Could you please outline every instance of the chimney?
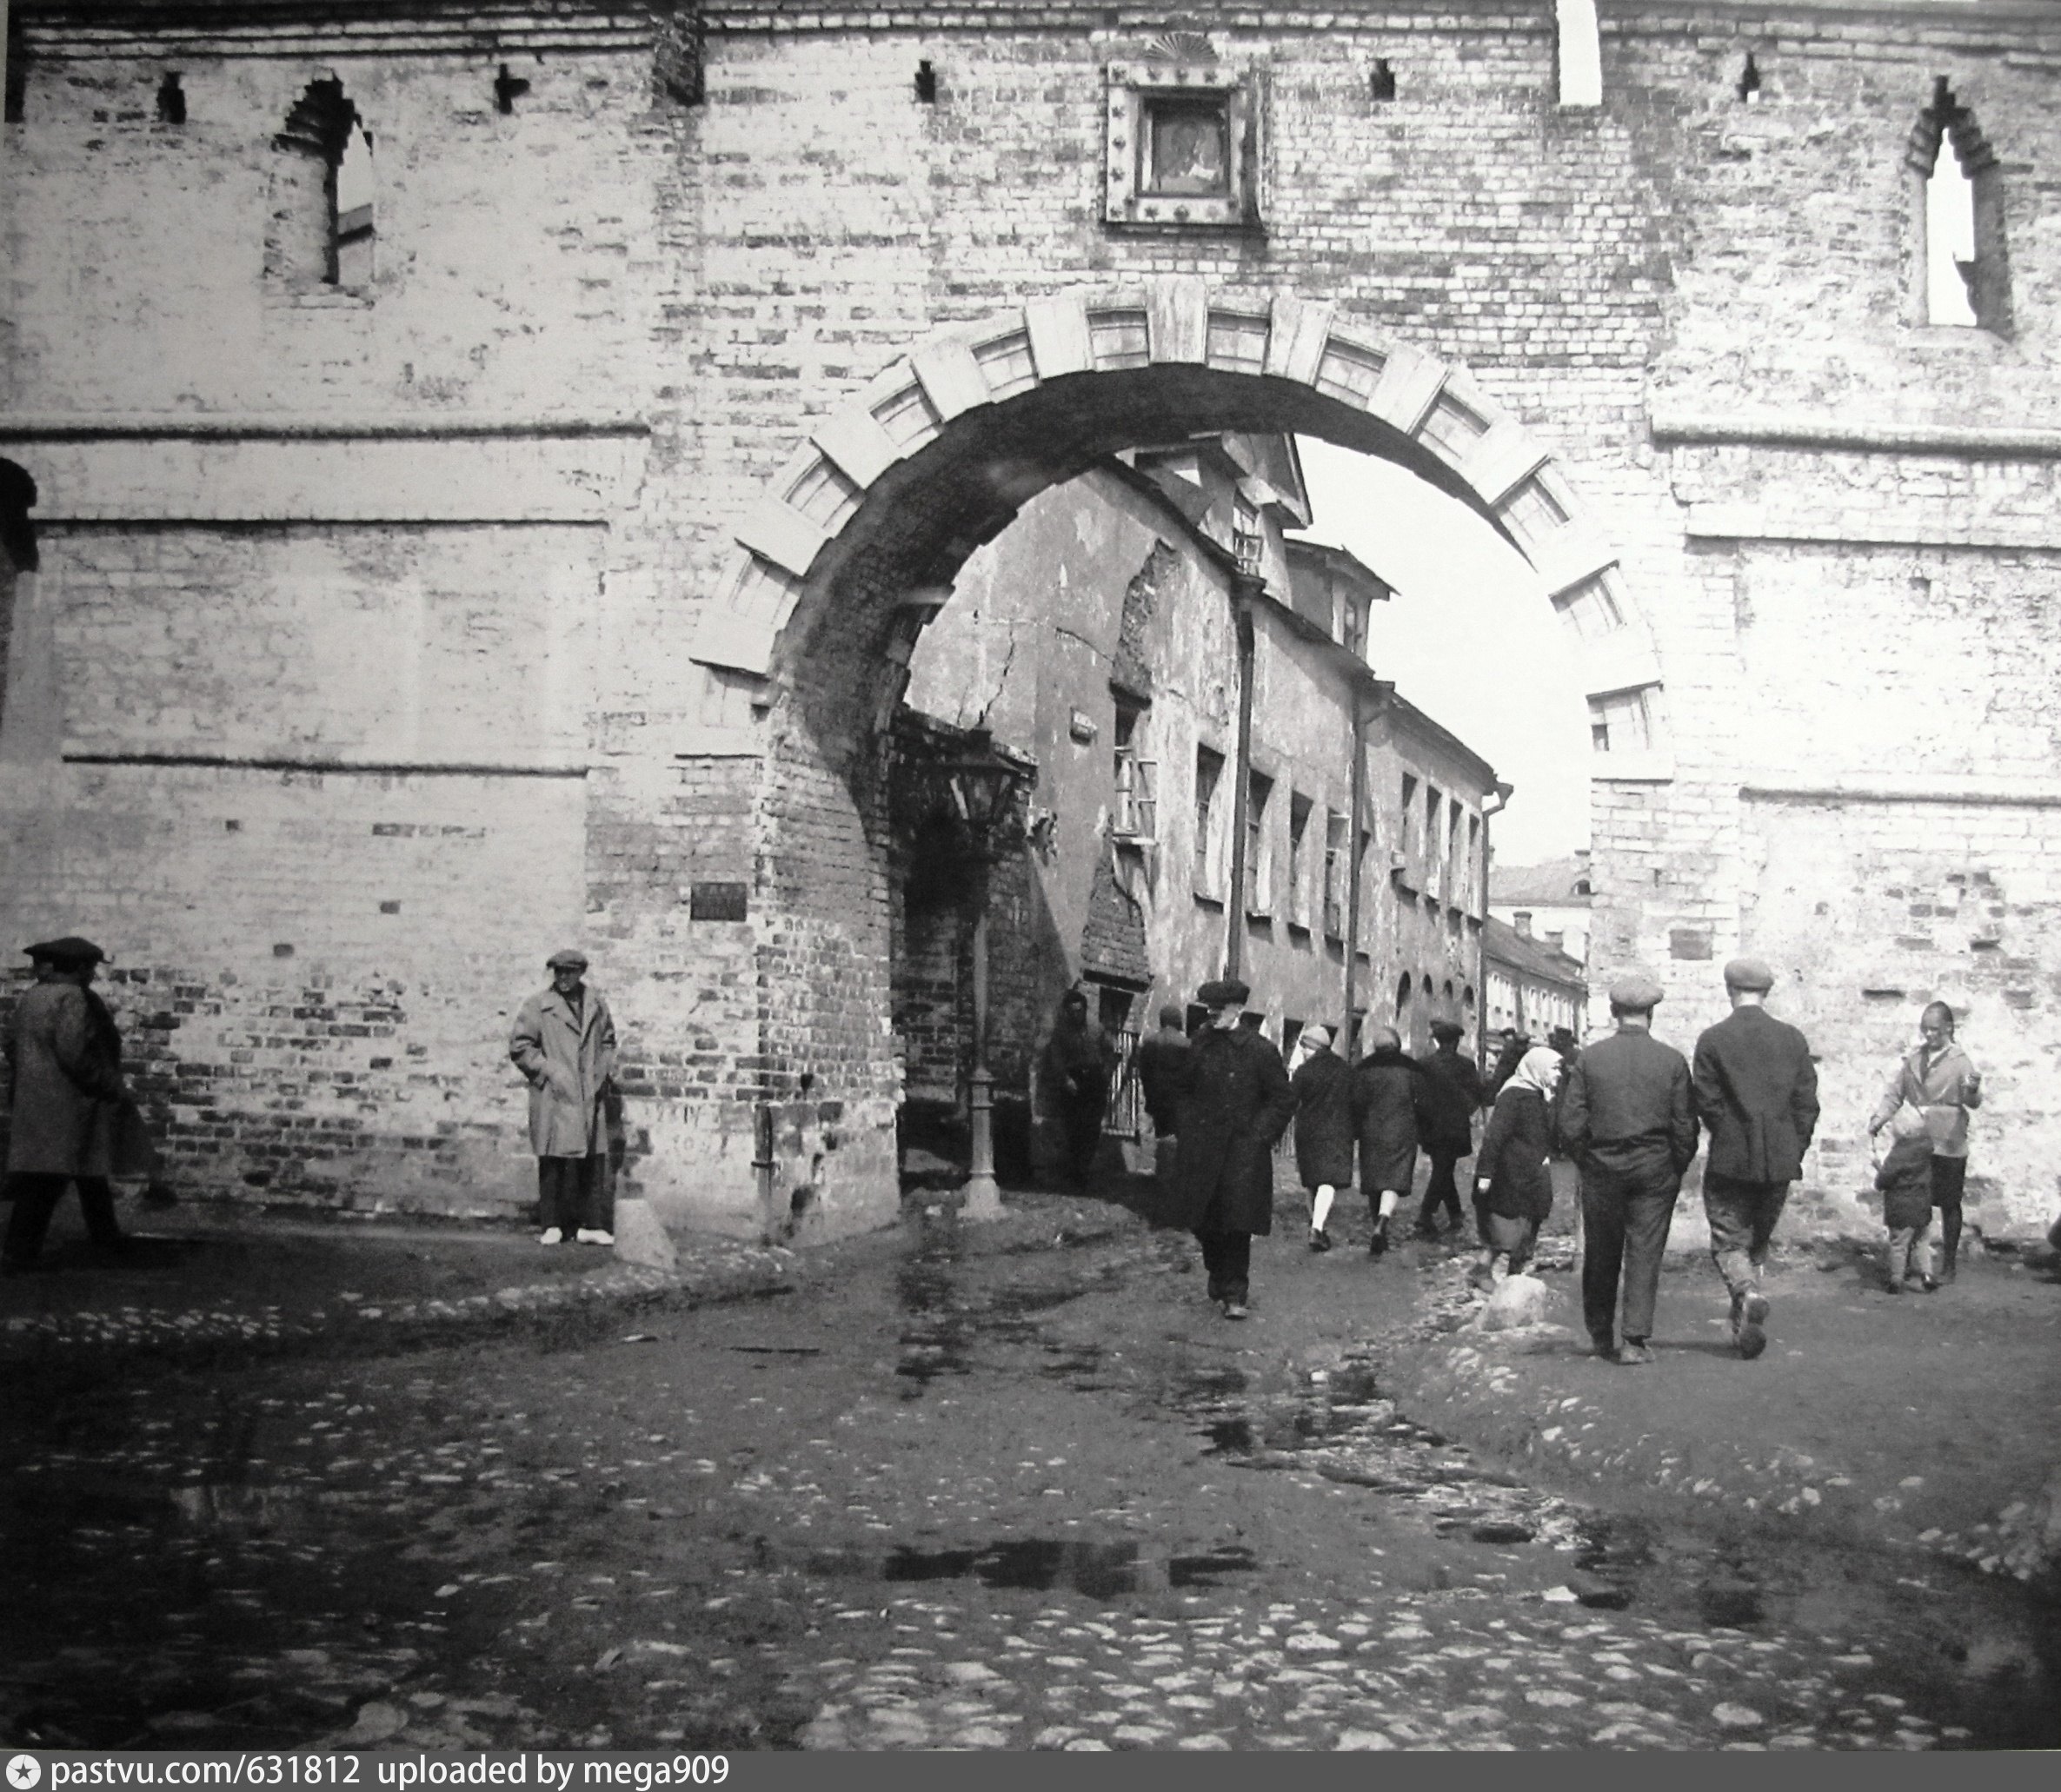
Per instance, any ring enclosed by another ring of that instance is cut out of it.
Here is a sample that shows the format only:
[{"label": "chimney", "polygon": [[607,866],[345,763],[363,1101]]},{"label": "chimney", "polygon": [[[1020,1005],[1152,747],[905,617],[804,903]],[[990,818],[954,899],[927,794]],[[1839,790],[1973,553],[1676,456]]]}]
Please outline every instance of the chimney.
[{"label": "chimney", "polygon": [[1530,912],[1518,911],[1513,913],[1513,925],[1516,933],[1520,938],[1530,939],[1532,936],[1532,923],[1533,919]]}]

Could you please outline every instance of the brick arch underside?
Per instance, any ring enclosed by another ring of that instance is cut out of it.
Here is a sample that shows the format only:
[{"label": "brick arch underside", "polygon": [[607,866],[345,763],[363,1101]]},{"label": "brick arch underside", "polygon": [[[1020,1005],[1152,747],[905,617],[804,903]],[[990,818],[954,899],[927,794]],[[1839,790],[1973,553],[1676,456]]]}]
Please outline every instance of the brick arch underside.
[{"label": "brick arch underside", "polygon": [[1342,326],[1333,305],[1279,295],[1213,296],[1199,280],[1173,279],[1114,294],[1067,291],[935,336],[898,361],[814,432],[742,522],[721,591],[700,625],[696,657],[723,673],[769,680],[770,715],[756,809],[757,913],[777,924],[761,933],[765,1065],[777,1086],[808,1069],[817,1093],[865,1101],[894,1092],[884,1027],[870,1050],[853,1020],[888,1012],[887,841],[879,725],[898,692],[916,632],[909,600],[934,593],[1038,491],[1075,476],[1117,449],[1213,430],[1307,433],[1399,463],[1480,514],[1523,554],[1579,639],[1590,695],[1659,686],[1659,667],[1612,548],[1542,445],[1462,372],[1411,347]]}]

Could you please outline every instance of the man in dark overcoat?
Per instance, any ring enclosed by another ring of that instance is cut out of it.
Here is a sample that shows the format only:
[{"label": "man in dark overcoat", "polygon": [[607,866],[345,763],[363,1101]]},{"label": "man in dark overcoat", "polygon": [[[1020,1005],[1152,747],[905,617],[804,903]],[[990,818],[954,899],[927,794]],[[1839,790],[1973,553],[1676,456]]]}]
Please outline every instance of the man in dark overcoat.
[{"label": "man in dark overcoat", "polygon": [[27,947],[38,980],[23,993],[16,1009],[0,1067],[0,1093],[11,1116],[5,1168],[13,1208],[0,1252],[0,1272],[23,1273],[37,1268],[50,1219],[68,1185],[76,1185],[91,1242],[101,1251],[114,1252],[125,1246],[114,1210],[110,1145],[115,1116],[126,1098],[119,1035],[109,1009],[90,986],[105,955],[97,946],[76,935]]},{"label": "man in dark overcoat", "polygon": [[[1680,1053],[1651,1037],[1652,1015],[1664,994],[1657,980],[1635,973],[1616,980],[1608,993],[1616,1032],[1580,1051],[1566,1080],[1557,1124],[1560,1147],[1577,1162],[1584,1238],[1582,1285],[1585,1321],[1598,1354],[1632,1367],[1652,1364],[1650,1339],[1666,1239],[1682,1177],[1695,1154],[1699,1135],[1688,1065]],[[1622,1348],[1614,1346],[1622,1278]]]},{"label": "man in dark overcoat", "polygon": [[1474,1062],[1458,1050],[1464,1030],[1453,1020],[1433,1020],[1430,1029],[1437,1049],[1421,1063],[1423,1073],[1413,1085],[1419,1140],[1430,1163],[1430,1176],[1415,1227],[1418,1237],[1430,1238],[1438,1236],[1437,1216],[1442,1208],[1450,1210],[1452,1228],[1457,1231],[1463,1220],[1454,1170],[1457,1163],[1474,1152],[1473,1121],[1485,1098],[1481,1079]]},{"label": "man in dark overcoat", "polygon": [[1692,1085],[1699,1116],[1710,1134],[1703,1195],[1715,1263],[1730,1291],[1732,1333],[1742,1357],[1751,1360],[1764,1351],[1769,1304],[1761,1288],[1762,1267],[1791,1183],[1798,1178],[1819,1114],[1815,1068],[1806,1039],[1798,1029],[1770,1015],[1763,1006],[1774,980],[1772,969],[1759,959],[1743,957],[1728,962],[1723,973],[1733,1012],[1699,1036],[1694,1055]]},{"label": "man in dark overcoat", "polygon": [[1211,1298],[1220,1304],[1227,1318],[1244,1319],[1249,1299],[1250,1238],[1272,1231],[1273,1152],[1293,1118],[1295,1101],[1280,1052],[1260,1032],[1238,1025],[1250,988],[1234,979],[1203,984],[1197,1002],[1210,1012],[1207,1025],[1193,1045],[1188,1082],[1178,1119],[1175,1173],[1160,1216],[1161,1223],[1193,1231],[1202,1249]]},{"label": "man in dark overcoat", "polygon": [[1103,1125],[1113,1076],[1120,1062],[1116,1045],[1099,1023],[1089,1018],[1087,995],[1077,988],[1067,991],[1040,1059],[1046,1087],[1062,1125],[1067,1172],[1078,1187],[1089,1185],[1103,1138]]},{"label": "man in dark overcoat", "polygon": [[1417,1085],[1423,1074],[1420,1065],[1404,1051],[1396,1029],[1383,1025],[1369,1033],[1369,1051],[1353,1068],[1350,1099],[1357,1145],[1360,1187],[1373,1211],[1368,1254],[1379,1258],[1387,1251],[1391,1218],[1413,1183],[1419,1145]]},{"label": "man in dark overcoat", "polygon": [[1180,1108],[1191,1068],[1191,1043],[1183,1027],[1184,1017],[1181,1007],[1169,1003],[1159,1010],[1160,1030],[1140,1044],[1135,1057],[1134,1072],[1154,1134],[1154,1176],[1163,1186],[1173,1175]]}]

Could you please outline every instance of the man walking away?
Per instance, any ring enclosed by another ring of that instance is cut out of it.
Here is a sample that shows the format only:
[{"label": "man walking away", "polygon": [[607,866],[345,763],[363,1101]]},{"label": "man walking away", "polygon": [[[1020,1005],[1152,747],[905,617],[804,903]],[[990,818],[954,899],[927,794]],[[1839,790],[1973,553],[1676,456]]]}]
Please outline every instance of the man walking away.
[{"label": "man walking away", "polygon": [[1176,1148],[1178,1117],[1191,1068],[1191,1044],[1183,1028],[1183,1011],[1178,1005],[1167,1004],[1159,1011],[1160,1030],[1140,1045],[1136,1054],[1134,1070],[1154,1138],[1154,1177],[1162,1192],[1172,1178]]},{"label": "man walking away", "polygon": [[1240,980],[1226,979],[1203,984],[1197,1002],[1210,1012],[1207,1025],[1193,1045],[1190,1078],[1177,1123],[1178,1145],[1173,1188],[1160,1216],[1161,1223],[1193,1230],[1201,1247],[1212,1298],[1219,1303],[1227,1319],[1243,1320],[1247,1313],[1251,1238],[1272,1231],[1273,1151],[1293,1116],[1294,1098],[1280,1052],[1260,1032],[1238,1025],[1250,989]]},{"label": "man walking away", "polygon": [[530,1135],[538,1160],[542,1244],[555,1245],[572,1238],[582,1244],[611,1244],[604,1098],[612,1087],[616,1061],[616,1037],[611,1013],[601,993],[584,986],[587,957],[568,949],[548,958],[552,986],[525,1001],[509,1039],[509,1056],[529,1084]]},{"label": "man walking away", "polygon": [[[1608,992],[1616,1032],[1581,1050],[1566,1079],[1558,1124],[1561,1149],[1577,1162],[1585,1241],[1582,1286],[1585,1321],[1596,1352],[1629,1367],[1652,1364],[1649,1344],[1666,1239],[1683,1174],[1695,1156],[1699,1134],[1688,1065],[1680,1053],[1651,1037],[1652,1016],[1664,992],[1652,978],[1635,973],[1618,979]],[[1622,1281],[1622,1349],[1612,1349]]]},{"label": "man walking away", "polygon": [[1438,1019],[1430,1024],[1436,1049],[1422,1064],[1423,1073],[1414,1085],[1419,1138],[1430,1163],[1429,1179],[1414,1231],[1419,1238],[1432,1238],[1438,1235],[1437,1216],[1442,1208],[1450,1210],[1452,1229],[1457,1231],[1464,1221],[1454,1171],[1459,1160],[1474,1153],[1473,1120],[1485,1097],[1477,1065],[1457,1049],[1464,1030],[1451,1019]]},{"label": "man walking away", "polygon": [[1752,1360],[1764,1351],[1769,1304],[1760,1284],[1770,1241],[1818,1118],[1816,1071],[1803,1032],[1767,1013],[1763,1005],[1774,980],[1772,969],[1758,958],[1739,958],[1727,964],[1723,975],[1733,1012],[1702,1033],[1696,1045],[1692,1083],[1699,1115],[1710,1135],[1703,1193],[1715,1263],[1730,1292],[1732,1332],[1742,1357]]},{"label": "man walking away", "polygon": [[1870,1134],[1875,1135],[1906,1102],[1925,1116],[1933,1143],[1931,1163],[1932,1202],[1941,1217],[1939,1282],[1951,1283],[1956,1279],[1967,1158],[1968,1112],[1981,1106],[1981,1075],[1955,1038],[1954,1012],[1945,1003],[1934,1001],[1923,1011],[1920,1022],[1921,1041],[1893,1071],[1870,1124]]},{"label": "man walking away", "polygon": [[102,1253],[117,1253],[126,1246],[114,1211],[110,1152],[114,1118],[126,1099],[118,1032],[106,1005],[90,987],[105,955],[97,946],[76,935],[27,947],[37,979],[17,1003],[0,1074],[11,1119],[6,1166],[13,1209],[0,1251],[0,1273],[24,1273],[37,1268],[47,1229],[68,1185],[76,1184],[91,1243]]},{"label": "man walking away", "polygon": [[1325,1226],[1338,1189],[1352,1180],[1354,1137],[1350,1105],[1350,1071],[1331,1049],[1331,1033],[1320,1025],[1305,1028],[1298,1043],[1308,1054],[1290,1079],[1295,1099],[1294,1141],[1299,1176],[1313,1196],[1309,1248],[1313,1252],[1328,1251],[1333,1243]]}]

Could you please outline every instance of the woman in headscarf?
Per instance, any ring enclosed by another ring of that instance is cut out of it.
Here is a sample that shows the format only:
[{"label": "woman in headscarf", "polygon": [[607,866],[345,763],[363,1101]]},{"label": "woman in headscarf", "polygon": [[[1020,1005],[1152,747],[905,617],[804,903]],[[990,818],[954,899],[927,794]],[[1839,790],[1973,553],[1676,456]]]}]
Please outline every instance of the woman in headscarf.
[{"label": "woman in headscarf", "polygon": [[1532,1258],[1539,1228],[1550,1213],[1553,1193],[1548,1161],[1552,1143],[1552,1105],[1564,1065],[1560,1054],[1550,1046],[1536,1046],[1526,1052],[1498,1098],[1476,1161],[1478,1215],[1484,1222],[1484,1265],[1493,1282],[1522,1270]]},{"label": "woman in headscarf", "polygon": [[1375,1028],[1370,1037],[1371,1051],[1351,1072],[1350,1106],[1358,1145],[1360,1185],[1374,1214],[1369,1255],[1378,1257],[1386,1251],[1390,1217],[1413,1185],[1418,1145],[1414,1083],[1421,1072],[1416,1062],[1402,1051],[1399,1036],[1391,1026]]},{"label": "woman in headscarf", "polygon": [[1354,1137],[1350,1100],[1351,1072],[1331,1048],[1331,1032],[1320,1025],[1303,1030],[1296,1048],[1300,1060],[1290,1080],[1295,1099],[1294,1142],[1299,1176],[1313,1196],[1309,1249],[1319,1253],[1333,1248],[1325,1225],[1338,1188],[1352,1180]]}]

